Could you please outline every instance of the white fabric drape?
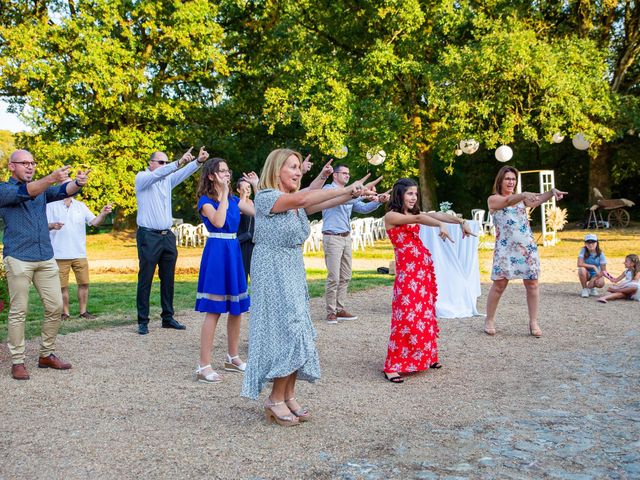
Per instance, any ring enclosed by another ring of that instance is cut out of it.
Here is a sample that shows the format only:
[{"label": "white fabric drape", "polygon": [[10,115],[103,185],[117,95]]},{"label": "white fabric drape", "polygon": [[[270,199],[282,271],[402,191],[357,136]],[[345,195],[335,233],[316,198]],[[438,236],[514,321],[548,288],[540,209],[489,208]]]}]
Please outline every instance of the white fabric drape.
[{"label": "white fabric drape", "polygon": [[[438,236],[439,228],[420,226],[420,238],[431,253],[435,269],[438,292],[436,307],[436,317],[441,318],[460,318],[480,315],[477,310],[476,305],[477,299],[481,294],[478,254],[478,238],[471,236],[462,239],[462,230],[459,225],[447,224],[448,231],[455,243],[448,241],[444,242]],[[480,227],[477,222],[468,221],[474,233],[478,234]]]}]

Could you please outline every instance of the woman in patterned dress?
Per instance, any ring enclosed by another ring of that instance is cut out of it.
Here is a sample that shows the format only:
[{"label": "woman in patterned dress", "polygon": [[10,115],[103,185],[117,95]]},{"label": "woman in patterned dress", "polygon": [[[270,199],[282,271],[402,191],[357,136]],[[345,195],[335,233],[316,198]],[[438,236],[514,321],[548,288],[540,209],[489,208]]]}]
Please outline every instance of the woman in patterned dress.
[{"label": "woman in patterned dress", "polygon": [[302,246],[310,231],[307,215],[345,202],[367,191],[359,181],[345,188],[327,189],[299,190],[301,171],[301,154],[288,149],[277,149],[268,155],[260,178],[259,189],[254,201],[256,210],[255,233],[255,246],[251,264],[252,286],[252,304],[249,328],[249,353],[242,391],[243,396],[256,400],[267,381],[273,381],[271,393],[264,403],[265,417],[283,426],[293,426],[310,419],[309,409],[300,406],[295,397],[295,384],[297,379],[313,382],[321,377],[315,342],[316,333],[311,321]]},{"label": "woman in patterned dress", "polygon": [[495,336],[495,315],[499,301],[510,279],[523,279],[526,292],[529,317],[529,330],[531,335],[537,338],[541,337],[542,333],[537,320],[539,297],[538,281],[540,265],[537,247],[527,217],[526,207],[535,208],[553,197],[560,201],[567,193],[554,188],[542,194],[527,192],[516,194],[518,170],[509,166],[504,166],[499,171],[493,184],[493,194],[488,199],[489,211],[493,216],[496,234],[492,273],[491,278],[493,282],[488,295],[487,304],[487,313],[484,330],[487,335]]},{"label": "woman in patterned dress", "polygon": [[440,228],[440,238],[450,240],[445,223],[457,223],[462,225],[463,236],[472,235],[471,229],[465,221],[451,215],[439,213],[421,213],[417,205],[418,197],[417,183],[410,179],[401,179],[396,182],[393,188],[385,217],[385,226],[389,238],[394,247],[396,262],[396,276],[393,293],[391,329],[384,369],[385,378],[394,383],[403,383],[402,375],[439,367],[437,348],[438,327],[435,312],[437,289],[435,274],[430,252],[424,245],[419,236],[420,224]]}]

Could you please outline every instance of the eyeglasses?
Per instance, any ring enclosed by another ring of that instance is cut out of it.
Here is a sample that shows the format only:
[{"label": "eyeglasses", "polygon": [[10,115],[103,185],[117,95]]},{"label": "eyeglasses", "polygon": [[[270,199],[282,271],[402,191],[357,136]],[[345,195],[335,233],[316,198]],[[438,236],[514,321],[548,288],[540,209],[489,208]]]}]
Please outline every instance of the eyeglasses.
[{"label": "eyeglasses", "polygon": [[37,166],[37,162],[10,162],[12,163],[21,165],[25,167],[31,167],[35,168]]},{"label": "eyeglasses", "polygon": [[152,160],[152,161],[157,163],[161,165],[164,165],[170,162],[167,161],[160,160],[162,161],[155,160]]},{"label": "eyeglasses", "polygon": [[228,169],[226,170],[218,170],[217,173],[224,174],[228,173],[230,175],[234,174],[233,173],[233,171]]},{"label": "eyeglasses", "polygon": [[350,176],[350,173],[349,172],[345,172],[341,171],[339,172],[334,172],[334,174],[341,174],[346,176]]}]

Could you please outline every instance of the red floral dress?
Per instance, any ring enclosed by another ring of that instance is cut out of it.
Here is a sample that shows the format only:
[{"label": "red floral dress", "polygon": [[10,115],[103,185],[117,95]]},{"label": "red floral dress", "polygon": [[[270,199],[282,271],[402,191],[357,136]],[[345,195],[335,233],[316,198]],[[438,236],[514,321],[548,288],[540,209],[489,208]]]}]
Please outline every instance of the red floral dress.
[{"label": "red floral dress", "polygon": [[394,248],[396,263],[396,276],[393,293],[391,329],[384,371],[388,373],[395,372],[413,372],[425,370],[438,361],[436,338],[439,331],[435,314],[435,305],[437,294],[436,278],[430,253],[419,238],[419,224],[396,226],[386,232]]}]

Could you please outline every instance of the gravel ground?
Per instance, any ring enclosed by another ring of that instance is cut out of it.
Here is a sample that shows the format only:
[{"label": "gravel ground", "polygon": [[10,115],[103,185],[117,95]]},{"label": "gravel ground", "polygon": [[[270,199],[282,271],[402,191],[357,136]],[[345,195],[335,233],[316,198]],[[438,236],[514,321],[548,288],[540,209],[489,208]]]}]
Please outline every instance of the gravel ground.
[{"label": "gravel ground", "polygon": [[[381,371],[389,328],[391,287],[378,288],[351,295],[349,309],[361,315],[356,321],[325,325],[321,298],[311,302],[324,378],[315,385],[299,383],[298,397],[313,410],[313,421],[289,429],[266,424],[259,403],[240,398],[241,375],[227,373],[222,384],[208,385],[192,381],[198,354],[200,314],[183,311],[177,318],[188,325],[186,332],[160,329],[158,319],[144,338],[136,334],[133,326],[69,334],[58,339],[58,354],[75,366],[66,372],[36,369],[37,342],[28,342],[27,366],[33,378],[25,382],[12,381],[6,344],[0,348],[0,418],[2,422],[0,479],[150,478],[181,478],[268,479],[272,478],[361,479],[415,478],[640,478],[640,302],[615,301],[605,305],[578,296],[579,288],[565,273],[573,268],[543,265],[541,325],[545,335],[539,340],[528,335],[524,289],[520,281],[510,285],[499,308],[496,337],[482,334],[482,317],[441,320],[440,355],[444,368],[410,376],[401,386],[384,381]],[[214,348],[215,369],[221,369],[227,339],[223,320]],[[478,308],[483,311],[489,284],[484,284]],[[242,354],[246,357],[246,321],[242,333]]]}]

